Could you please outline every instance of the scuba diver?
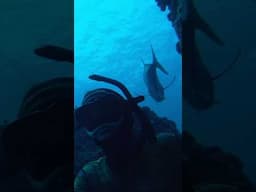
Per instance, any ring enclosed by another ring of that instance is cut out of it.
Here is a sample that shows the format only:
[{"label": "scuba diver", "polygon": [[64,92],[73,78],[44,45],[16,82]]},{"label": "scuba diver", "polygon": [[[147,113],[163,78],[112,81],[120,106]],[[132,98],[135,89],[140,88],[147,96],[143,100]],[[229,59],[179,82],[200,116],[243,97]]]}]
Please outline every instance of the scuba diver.
[{"label": "scuba diver", "polygon": [[181,191],[181,147],[180,138],[167,133],[156,135],[154,128],[151,125],[149,120],[141,109],[137,104],[145,98],[141,96],[133,98],[127,89],[118,81],[97,75],[93,75],[88,78],[95,80],[107,82],[116,86],[121,89],[126,99],[116,92],[110,89],[102,88],[92,90],[86,93],[82,102],[82,106],[76,109],[75,114],[76,120],[80,126],[85,128],[89,136],[91,136],[96,143],[103,151],[104,155],[98,159],[84,165],[75,178],[74,189],[75,192],[117,192],[121,191],[126,192],[149,192],[154,191],[163,192],[167,192],[171,191],[176,192]]},{"label": "scuba diver", "polygon": [[6,167],[5,180],[0,182],[0,191],[6,191],[47,192],[51,191],[58,192],[72,191],[73,187],[73,102],[73,92],[74,82],[73,78],[63,77],[48,80],[40,83],[32,87],[25,96],[20,107],[17,120],[9,124],[5,127],[1,137],[1,141],[3,146]]}]

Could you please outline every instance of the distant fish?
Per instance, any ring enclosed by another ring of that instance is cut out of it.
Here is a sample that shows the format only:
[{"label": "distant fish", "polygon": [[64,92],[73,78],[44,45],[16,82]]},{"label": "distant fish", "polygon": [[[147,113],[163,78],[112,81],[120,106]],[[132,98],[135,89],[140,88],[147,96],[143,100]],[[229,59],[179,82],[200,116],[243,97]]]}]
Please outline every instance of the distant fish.
[{"label": "distant fish", "polygon": [[51,45],[48,45],[41,47],[34,50],[35,54],[39,56],[54,60],[58,61],[62,61],[67,62],[74,64],[74,51],[72,50],[60,47]]},{"label": "distant fish", "polygon": [[196,8],[193,0],[177,0],[173,1],[159,0],[155,0],[160,8],[164,10],[168,7],[169,11],[168,18],[172,23],[172,25],[175,30],[179,40],[176,45],[176,49],[182,56],[182,93],[184,100],[188,102],[194,109],[201,110],[206,110],[208,109],[218,102],[215,97],[215,88],[214,81],[222,76],[228,71],[229,71],[236,62],[240,55],[240,52],[233,62],[224,70],[220,74],[213,76],[208,69],[206,64],[202,60],[196,41],[195,36],[197,30],[204,32],[210,39],[214,41],[217,45],[221,46],[225,45],[221,38],[217,35],[209,24],[201,17]]},{"label": "distant fish", "polygon": [[[232,62],[228,64],[224,70],[219,73],[215,75],[211,74],[206,67],[202,62],[199,56],[197,56],[198,52],[194,49],[188,54],[184,54],[183,57],[183,74],[182,72],[183,82],[184,82],[182,87],[183,97],[194,109],[201,110],[206,110],[220,102],[216,99],[215,90],[215,84],[214,86],[215,80],[221,78],[225,74],[232,69],[235,64],[240,60],[241,50],[239,49]],[[187,62],[193,62],[193,65],[186,65]]]},{"label": "distant fish", "polygon": [[[217,36],[210,27],[199,15],[196,10],[191,1],[187,1],[187,5],[190,11],[188,17],[182,23],[182,42],[183,46],[182,53],[182,58],[183,62],[182,67],[182,72],[183,84],[182,89],[183,97],[194,109],[199,110],[206,110],[213,106],[218,102],[215,97],[215,89],[214,80],[218,78],[224,74],[224,72],[219,75],[213,76],[210,72],[205,64],[202,59],[196,42],[195,35],[197,29],[199,29],[207,34],[213,40],[219,45],[223,45],[223,42]],[[229,70],[232,67],[228,67]]]},{"label": "distant fish", "polygon": [[151,46],[153,60],[152,64],[145,64],[143,60],[142,61],[144,65],[144,81],[147,87],[148,91],[150,95],[155,101],[160,102],[164,100],[165,99],[164,90],[171,85],[172,85],[175,79],[175,76],[173,79],[170,84],[165,87],[162,86],[157,75],[156,68],[160,69],[164,74],[168,75],[168,73],[164,68],[158,61],[154,52],[152,45]]},{"label": "distant fish", "polygon": [[241,50],[239,49],[232,62],[227,65],[223,71],[218,74],[214,75],[210,72],[205,64],[202,59],[195,38],[196,30],[199,29],[204,32],[215,42],[222,47],[224,44],[220,38],[215,34],[211,28],[199,15],[192,1],[190,0],[186,2],[188,11],[187,12],[188,16],[182,23],[182,40],[184,48],[182,50],[182,58],[183,62],[182,66],[183,90],[183,97],[194,109],[199,110],[207,110],[219,102],[216,98],[215,91],[215,86],[214,81],[218,79],[231,70],[233,66],[237,63],[240,58],[241,54]]}]

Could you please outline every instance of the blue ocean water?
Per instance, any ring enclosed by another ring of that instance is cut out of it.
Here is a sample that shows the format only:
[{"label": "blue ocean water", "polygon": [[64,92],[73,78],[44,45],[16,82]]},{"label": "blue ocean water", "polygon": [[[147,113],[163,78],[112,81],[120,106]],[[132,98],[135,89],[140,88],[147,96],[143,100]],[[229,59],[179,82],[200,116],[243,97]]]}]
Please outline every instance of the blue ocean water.
[{"label": "blue ocean water", "polygon": [[[125,84],[134,96],[144,95],[146,99],[141,105],[148,106],[156,112],[159,116],[166,117],[176,122],[178,128],[181,129],[181,83],[182,79],[181,74],[181,56],[177,54],[176,49],[177,36],[166,17],[167,13],[161,12],[154,1],[142,0],[138,1],[134,0],[124,0],[120,1],[112,0],[103,0],[99,2],[91,0],[76,0],[75,3],[75,106],[80,106],[84,94],[89,90],[101,87],[111,88],[119,92],[117,88],[104,83],[96,82],[88,79],[89,74],[98,74],[113,78],[118,80]],[[150,44],[152,44],[159,62],[166,68],[170,75],[168,77],[160,71],[157,71],[161,82],[164,86],[169,84],[173,77],[176,76],[176,80],[173,85],[166,90],[166,97],[165,101],[158,103],[151,98],[148,93],[143,80],[143,66],[141,58],[147,63],[152,63],[152,58]]]}]

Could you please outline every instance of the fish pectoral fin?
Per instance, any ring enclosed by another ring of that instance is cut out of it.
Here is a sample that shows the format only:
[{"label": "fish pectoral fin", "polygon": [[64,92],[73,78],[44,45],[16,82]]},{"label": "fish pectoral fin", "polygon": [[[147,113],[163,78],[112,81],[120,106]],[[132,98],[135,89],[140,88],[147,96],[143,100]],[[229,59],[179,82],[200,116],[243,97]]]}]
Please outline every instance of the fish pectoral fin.
[{"label": "fish pectoral fin", "polygon": [[157,61],[156,67],[160,69],[164,74],[169,75],[168,71],[159,63]]},{"label": "fish pectoral fin", "polygon": [[174,82],[176,78],[176,76],[174,76],[170,83],[163,88],[166,89],[170,87]]},{"label": "fish pectoral fin", "polygon": [[218,79],[224,75],[226,73],[231,70],[232,70],[233,66],[238,63],[239,63],[240,58],[242,54],[242,53],[241,49],[238,49],[238,53],[237,53],[232,61],[229,65],[227,65],[225,69],[219,73],[213,76],[211,79],[214,81]]},{"label": "fish pectoral fin", "polygon": [[207,22],[200,16],[198,12],[194,6],[193,4],[192,19],[194,26],[204,32],[209,37],[219,45],[222,46],[224,45],[224,43],[221,39],[221,38],[216,35],[216,34]]}]

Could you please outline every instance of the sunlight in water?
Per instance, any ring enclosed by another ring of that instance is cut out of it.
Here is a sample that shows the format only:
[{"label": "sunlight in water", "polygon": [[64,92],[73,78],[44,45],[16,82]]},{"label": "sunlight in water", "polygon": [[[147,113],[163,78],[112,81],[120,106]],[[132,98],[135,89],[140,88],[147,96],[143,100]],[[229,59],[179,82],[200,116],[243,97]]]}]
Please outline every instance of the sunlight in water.
[{"label": "sunlight in water", "polygon": [[[94,82],[88,79],[89,75],[94,73],[104,75],[119,80],[127,86],[134,95],[140,94],[145,95],[146,99],[143,105],[149,106],[161,116],[164,116],[175,121],[180,128],[181,123],[181,58],[176,52],[176,46],[177,38],[175,33],[166,17],[167,13],[161,12],[154,1],[140,0],[142,1],[129,0],[125,0],[118,2],[115,0],[96,1],[90,0],[85,1],[81,0],[76,0],[75,3],[75,105],[79,106],[82,98],[86,91],[100,87],[110,87],[116,90],[116,88],[103,83]],[[166,90],[166,100],[160,103],[156,103],[149,95],[145,86],[143,79],[143,66],[141,59],[148,63],[152,63],[152,57],[150,48],[150,44],[152,44],[159,61],[171,75],[167,76],[160,72],[158,74],[161,82],[165,87],[175,75],[176,80],[174,84]]]}]

